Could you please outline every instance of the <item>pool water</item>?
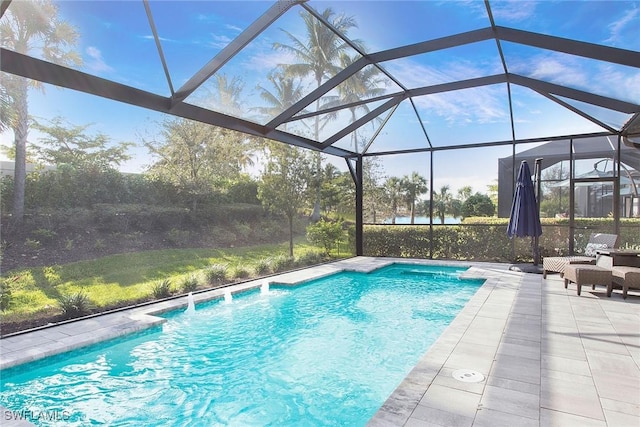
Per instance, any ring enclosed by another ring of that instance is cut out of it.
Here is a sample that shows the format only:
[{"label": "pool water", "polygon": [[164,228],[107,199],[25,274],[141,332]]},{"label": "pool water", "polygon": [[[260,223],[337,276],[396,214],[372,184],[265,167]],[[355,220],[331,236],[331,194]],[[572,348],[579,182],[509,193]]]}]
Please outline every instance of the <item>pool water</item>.
[{"label": "pool water", "polygon": [[1,380],[0,405],[15,411],[29,411],[33,422],[40,425],[55,425],[48,418],[57,414],[60,425],[203,426],[358,426],[366,424],[424,353],[481,285],[483,281],[458,279],[461,268],[393,264],[369,274],[344,272],[294,287],[272,286],[267,294],[256,291],[235,295],[231,303],[217,300],[197,305],[195,314],[187,314],[182,310],[169,313],[165,324],[146,332],[96,345],[3,371]]}]

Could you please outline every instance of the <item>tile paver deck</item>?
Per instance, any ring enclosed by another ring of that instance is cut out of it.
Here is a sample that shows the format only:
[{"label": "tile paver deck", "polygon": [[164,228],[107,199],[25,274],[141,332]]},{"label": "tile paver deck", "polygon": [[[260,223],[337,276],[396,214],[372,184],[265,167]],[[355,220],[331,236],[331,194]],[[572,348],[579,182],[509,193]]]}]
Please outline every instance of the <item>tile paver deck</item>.
[{"label": "tile paver deck", "polygon": [[[540,275],[509,271],[506,264],[444,262],[418,260],[422,263],[472,265],[464,276],[487,279],[484,284],[368,423],[369,426],[581,426],[640,427],[640,296],[633,291],[625,301],[618,290],[608,299],[605,287],[585,288],[581,296],[577,296],[574,283],[566,289],[558,275],[549,275],[545,281]],[[2,369],[157,325],[164,320],[152,314],[187,306],[185,297],[65,324],[0,340],[0,365]],[[292,285],[343,270],[369,271],[391,263],[414,261],[385,258],[356,257],[346,260],[194,295],[196,302],[222,297],[225,291],[239,292],[260,286],[265,280]],[[460,382],[451,375],[457,369],[473,369],[484,375],[484,381],[477,383]]]}]

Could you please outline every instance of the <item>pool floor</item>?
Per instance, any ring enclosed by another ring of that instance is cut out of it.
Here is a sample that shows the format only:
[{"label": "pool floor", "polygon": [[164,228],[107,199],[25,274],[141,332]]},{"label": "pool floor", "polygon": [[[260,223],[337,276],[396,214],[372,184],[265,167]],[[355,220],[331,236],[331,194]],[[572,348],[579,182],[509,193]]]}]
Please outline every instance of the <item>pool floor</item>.
[{"label": "pool floor", "polygon": [[[474,263],[466,275],[488,279],[485,283],[369,422],[373,426],[467,425],[472,426],[522,425],[527,426],[567,425],[594,426],[636,426],[640,424],[640,299],[635,292],[625,300],[615,290],[612,298],[605,298],[605,288],[584,292],[579,298],[571,285],[566,291],[558,276],[550,276],[544,281],[540,275],[511,272],[505,264]],[[187,305],[185,299],[67,324],[0,340],[0,364],[3,368],[144,328],[159,320],[147,314]],[[293,283],[346,269],[368,271],[395,261],[411,262],[415,260],[358,257],[283,275],[274,280]],[[484,374],[484,382],[466,383],[455,380],[451,374],[457,369],[472,369]],[[4,412],[2,425],[22,425]],[[207,295],[199,294],[199,298],[220,297],[222,291],[212,291]],[[237,289],[261,286],[257,283],[240,285]]]}]

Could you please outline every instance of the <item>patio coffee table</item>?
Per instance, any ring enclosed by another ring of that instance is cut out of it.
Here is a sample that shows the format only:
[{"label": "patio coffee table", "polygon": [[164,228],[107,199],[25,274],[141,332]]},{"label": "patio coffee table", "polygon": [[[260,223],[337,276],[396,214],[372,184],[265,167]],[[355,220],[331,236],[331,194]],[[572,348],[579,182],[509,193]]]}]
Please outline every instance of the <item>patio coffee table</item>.
[{"label": "patio coffee table", "polygon": [[564,276],[564,280],[565,290],[570,282],[576,283],[577,287],[577,295],[581,295],[581,286],[591,284],[594,290],[596,285],[610,286],[612,282],[612,273],[609,269],[594,265],[575,264],[571,264],[565,267]]},{"label": "patio coffee table", "polygon": [[596,265],[610,269],[614,266],[629,266],[640,267],[640,251],[624,249],[600,249],[596,251]]}]

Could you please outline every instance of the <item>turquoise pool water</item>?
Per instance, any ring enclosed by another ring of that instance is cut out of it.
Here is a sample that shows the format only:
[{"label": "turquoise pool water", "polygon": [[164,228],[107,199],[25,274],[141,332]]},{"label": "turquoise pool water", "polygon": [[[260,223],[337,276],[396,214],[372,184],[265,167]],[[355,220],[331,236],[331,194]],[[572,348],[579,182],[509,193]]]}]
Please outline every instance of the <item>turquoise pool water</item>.
[{"label": "turquoise pool water", "polygon": [[369,274],[341,273],[296,287],[272,286],[267,295],[257,291],[236,295],[231,303],[217,300],[197,305],[195,314],[187,314],[182,310],[166,314],[168,321],[162,327],[2,371],[0,404],[39,425],[214,426],[358,426],[366,423],[480,286],[483,281],[458,279],[461,268],[393,265]]}]

